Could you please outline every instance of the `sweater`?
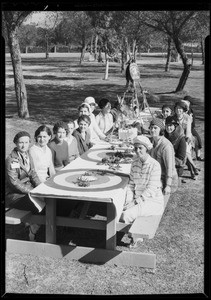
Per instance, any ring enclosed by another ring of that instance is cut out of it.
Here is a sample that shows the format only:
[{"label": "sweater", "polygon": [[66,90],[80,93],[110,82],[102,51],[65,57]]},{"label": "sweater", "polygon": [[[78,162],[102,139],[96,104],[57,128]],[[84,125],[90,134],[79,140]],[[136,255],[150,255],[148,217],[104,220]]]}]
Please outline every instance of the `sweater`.
[{"label": "sweater", "polygon": [[64,139],[62,143],[59,143],[57,139],[55,137],[48,145],[52,152],[52,158],[55,169],[56,173],[57,172],[60,170],[70,162],[69,157],[68,148],[68,144]]},{"label": "sweater", "polygon": [[[154,141],[153,147],[150,152],[151,156],[159,162],[161,166],[161,177],[163,184],[163,188],[165,188],[168,184],[171,188],[173,184],[174,185],[177,186],[177,182],[178,178],[177,177],[177,173],[175,165],[175,154],[174,149],[172,144],[168,139],[163,136],[161,136],[156,145]],[[173,182],[173,178],[174,180],[176,182]]]},{"label": "sweater", "polygon": [[86,132],[85,141],[83,138],[80,132],[79,128],[78,128],[74,130],[72,134],[76,139],[77,140],[77,144],[79,153],[79,155],[81,155],[85,152],[89,150],[92,146],[92,143],[90,141],[90,133],[88,132]]},{"label": "sweater", "polygon": [[64,139],[67,141],[68,145],[69,160],[71,161],[75,159],[79,156],[78,145],[77,147],[77,142],[76,138],[72,135],[69,136]]},{"label": "sweater", "polygon": [[152,201],[158,203],[163,204],[164,199],[163,199],[161,179],[161,168],[159,163],[149,155],[145,162],[141,162],[139,158],[135,158],[133,162],[131,167],[130,178],[129,184],[127,190],[126,202],[130,202],[133,198],[138,199],[141,195],[144,201]]}]

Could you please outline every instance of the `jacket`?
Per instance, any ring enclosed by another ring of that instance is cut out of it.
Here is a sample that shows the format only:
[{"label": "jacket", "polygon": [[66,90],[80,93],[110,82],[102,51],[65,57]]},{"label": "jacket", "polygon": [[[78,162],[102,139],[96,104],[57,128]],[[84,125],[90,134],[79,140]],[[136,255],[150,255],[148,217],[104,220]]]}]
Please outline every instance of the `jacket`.
[{"label": "jacket", "polygon": [[31,157],[29,155],[29,161],[30,167],[29,171],[27,171],[22,161],[22,160],[18,154],[18,152],[17,148],[14,148],[14,149],[11,153],[6,159],[6,165],[5,167],[6,173],[5,177],[6,181],[5,193],[6,199],[6,205],[8,205],[12,202],[15,201],[29,193],[34,187],[38,186],[41,182],[38,177],[37,173],[35,171],[33,161]]}]

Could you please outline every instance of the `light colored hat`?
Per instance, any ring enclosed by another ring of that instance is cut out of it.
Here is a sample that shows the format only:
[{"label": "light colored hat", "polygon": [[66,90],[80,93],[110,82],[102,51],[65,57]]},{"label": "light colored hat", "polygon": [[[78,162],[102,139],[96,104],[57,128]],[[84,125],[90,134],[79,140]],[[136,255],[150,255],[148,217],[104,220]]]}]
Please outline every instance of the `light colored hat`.
[{"label": "light colored hat", "polygon": [[82,102],[78,108],[79,111],[80,109],[84,104],[88,109],[89,111],[89,114],[91,114],[91,108],[89,104],[84,102],[83,103]]},{"label": "light colored hat", "polygon": [[90,96],[86,98],[85,97],[84,103],[86,103],[90,105],[93,104],[96,106],[98,106],[97,103],[96,103],[94,98]]},{"label": "light colored hat", "polygon": [[153,148],[153,146],[148,137],[147,137],[143,135],[141,135],[137,136],[137,137],[133,139],[133,144],[141,144],[143,145],[149,150]]}]

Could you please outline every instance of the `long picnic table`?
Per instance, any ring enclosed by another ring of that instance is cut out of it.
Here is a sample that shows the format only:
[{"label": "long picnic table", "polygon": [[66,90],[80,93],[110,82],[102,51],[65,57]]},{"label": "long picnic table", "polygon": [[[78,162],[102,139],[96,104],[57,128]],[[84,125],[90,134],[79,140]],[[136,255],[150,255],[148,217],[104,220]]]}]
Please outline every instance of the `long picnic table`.
[{"label": "long picnic table", "polygon": [[[80,260],[85,262],[102,263],[106,262],[125,265],[131,265],[151,268],[155,268],[156,255],[152,253],[140,253],[129,251],[118,251],[116,248],[116,236],[118,231],[128,232],[131,225],[119,222],[120,217],[123,209],[129,177],[131,167],[131,163],[120,164],[120,168],[110,169],[108,164],[101,164],[102,158],[117,151],[111,148],[111,144],[107,142],[102,142],[94,146],[88,151],[73,161],[52,177],[32,190],[29,195],[31,199],[41,212],[45,205],[46,215],[32,215],[28,221],[31,223],[44,224],[46,228],[46,238],[45,243],[11,240],[7,240],[7,247],[10,252],[27,253],[39,255],[58,257],[63,257]],[[97,229],[106,231],[106,249],[95,248],[64,245],[57,245],[56,232],[57,226],[65,226],[81,228]],[[91,203],[105,203],[107,208],[107,214],[106,221],[83,218],[62,217],[57,215],[56,208],[56,202],[60,200],[61,204],[64,198],[70,201],[83,201],[86,207]],[[78,180],[82,176],[91,176],[94,181],[90,181],[88,186],[80,186]]]}]

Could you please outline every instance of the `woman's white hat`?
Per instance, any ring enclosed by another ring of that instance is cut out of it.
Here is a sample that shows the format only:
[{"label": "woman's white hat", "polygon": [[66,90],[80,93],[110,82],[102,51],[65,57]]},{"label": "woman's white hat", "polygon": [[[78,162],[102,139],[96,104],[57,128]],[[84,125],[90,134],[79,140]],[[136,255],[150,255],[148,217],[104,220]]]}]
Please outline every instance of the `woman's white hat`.
[{"label": "woman's white hat", "polygon": [[84,103],[86,103],[90,105],[93,104],[96,106],[97,106],[97,103],[96,103],[94,98],[90,96],[86,98],[85,97]]},{"label": "woman's white hat", "polygon": [[150,142],[149,138],[143,135],[141,135],[137,136],[137,137],[133,139],[133,144],[141,144],[145,146],[148,150],[151,150],[153,147],[152,143]]}]

